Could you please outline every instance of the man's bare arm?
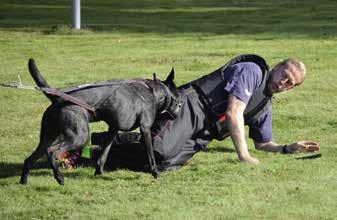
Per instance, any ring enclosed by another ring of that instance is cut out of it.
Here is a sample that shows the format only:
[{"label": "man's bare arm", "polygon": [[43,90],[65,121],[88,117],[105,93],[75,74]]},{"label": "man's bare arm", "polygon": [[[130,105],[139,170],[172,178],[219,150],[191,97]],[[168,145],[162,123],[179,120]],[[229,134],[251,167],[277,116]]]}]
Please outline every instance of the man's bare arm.
[{"label": "man's bare arm", "polygon": [[271,152],[289,153],[302,152],[310,152],[319,151],[320,149],[320,147],[318,143],[311,141],[301,141],[287,145],[283,145],[275,143],[271,141],[269,142],[261,143],[257,142],[253,142],[255,143],[255,147],[257,150],[261,150]]},{"label": "man's bare arm", "polygon": [[228,106],[225,113],[227,126],[232,140],[239,158],[242,162],[245,162],[257,164],[260,162],[257,159],[250,156],[245,138],[244,121],[243,113],[246,107],[245,103],[238,99],[234,96],[233,95],[229,95]]}]

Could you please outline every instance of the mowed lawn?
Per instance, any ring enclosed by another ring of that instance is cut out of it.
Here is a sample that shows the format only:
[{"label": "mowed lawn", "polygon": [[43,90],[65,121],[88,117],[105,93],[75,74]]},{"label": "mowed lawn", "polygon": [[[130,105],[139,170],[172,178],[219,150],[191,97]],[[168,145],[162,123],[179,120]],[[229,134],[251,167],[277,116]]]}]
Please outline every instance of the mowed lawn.
[{"label": "mowed lawn", "polygon": [[[176,83],[180,85],[211,72],[236,55],[247,53],[253,53],[263,56],[271,66],[288,57],[299,57],[307,66],[308,74],[304,85],[288,93],[276,95],[273,104],[273,139],[279,143],[290,143],[300,140],[311,140],[320,142],[322,157],[314,160],[295,160],[304,154],[288,155],[260,152],[254,149],[252,141],[248,142],[251,154],[261,160],[262,164],[255,166],[239,163],[231,141],[212,142],[207,151],[199,153],[183,168],[175,172],[166,173],[156,180],[149,174],[122,170],[107,172],[102,176],[94,178],[94,167],[79,168],[71,171],[61,169],[65,174],[65,185],[59,187],[44,156],[32,170],[27,186],[18,184],[24,159],[35,149],[38,143],[41,117],[49,102],[41,93],[31,90],[23,90],[0,87],[0,219],[336,219],[337,199],[337,98],[337,2],[333,0],[282,1],[272,0],[265,1],[251,0],[222,1],[162,0],[112,1],[94,0],[82,1],[82,30],[74,33],[71,29],[71,0],[40,0],[36,1],[0,0],[0,82],[17,81],[19,76],[24,84],[35,85],[27,70],[28,58],[35,58],[43,75],[53,87],[62,87],[115,78],[151,78],[154,71],[163,80],[173,66],[176,72]],[[103,131],[107,126],[103,123],[91,124],[91,131]]]}]

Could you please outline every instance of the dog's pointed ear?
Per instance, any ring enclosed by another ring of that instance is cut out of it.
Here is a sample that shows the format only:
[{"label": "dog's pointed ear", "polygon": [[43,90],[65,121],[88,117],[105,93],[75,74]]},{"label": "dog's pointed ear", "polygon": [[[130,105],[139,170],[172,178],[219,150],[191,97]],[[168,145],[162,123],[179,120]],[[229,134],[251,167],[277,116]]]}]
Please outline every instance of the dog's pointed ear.
[{"label": "dog's pointed ear", "polygon": [[165,81],[168,82],[173,82],[174,81],[175,73],[174,68],[172,67],[171,71],[167,77]]},{"label": "dog's pointed ear", "polygon": [[155,71],[153,74],[153,81],[156,82],[157,82],[157,79]]}]

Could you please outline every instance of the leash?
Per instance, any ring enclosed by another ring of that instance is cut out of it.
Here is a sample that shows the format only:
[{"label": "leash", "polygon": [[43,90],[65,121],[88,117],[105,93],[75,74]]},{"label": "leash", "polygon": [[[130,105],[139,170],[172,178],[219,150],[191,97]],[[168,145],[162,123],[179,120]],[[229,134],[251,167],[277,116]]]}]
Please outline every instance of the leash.
[{"label": "leash", "polygon": [[[129,80],[120,80],[106,81],[95,83],[84,84],[69,88],[59,89],[43,87],[23,85],[20,76],[18,76],[19,82],[0,83],[0,86],[14,88],[22,89],[37,90],[50,95],[58,97],[63,100],[75,104],[84,108],[91,112],[95,115],[97,109],[93,106],[88,104],[87,102],[80,98],[75,97],[71,95],[67,94],[73,92],[85,89],[116,85],[127,84],[138,84],[143,86],[148,89],[151,89],[151,86],[146,83],[146,80],[137,80],[133,79]],[[174,100],[169,94],[165,85],[160,81],[155,80],[158,84],[160,89],[163,93],[165,98],[167,98],[164,109],[173,115],[175,115],[176,111],[181,108],[181,100]],[[110,96],[106,96],[101,103],[105,101]],[[169,108],[174,104],[178,106],[173,106],[174,110]],[[154,96],[156,96],[155,92],[152,91]],[[141,96],[142,99],[145,100],[145,98]]]},{"label": "leash", "polygon": [[92,106],[87,103],[83,100],[67,94],[61,90],[59,90],[52,88],[47,88],[34,86],[24,85],[23,84],[21,80],[20,76],[18,76],[19,81],[15,82],[4,83],[0,83],[0,86],[5,87],[15,88],[20,89],[37,90],[51,95],[56,96],[64,100],[80,106],[95,114],[96,109]]},{"label": "leash", "polygon": [[[17,77],[19,81],[6,83],[0,83],[0,86],[5,87],[15,88],[22,89],[37,90],[50,95],[56,96],[65,101],[67,101],[80,106],[86,109],[91,112],[95,115],[96,109],[96,108],[90,105],[85,101],[82,99],[73,96],[66,93],[68,93],[73,92],[85,89],[102,87],[106,86],[126,84],[134,84],[132,83],[143,85],[145,88],[150,89],[150,86],[146,84],[147,83],[143,80],[137,80],[133,79],[129,80],[120,80],[106,81],[95,83],[84,84],[69,88],[61,89],[50,88],[34,86],[24,85],[23,84],[21,80],[20,76]],[[108,97],[103,100],[105,100],[109,97],[108,95]],[[140,98],[144,99],[144,97]]]},{"label": "leash", "polygon": [[35,86],[23,85],[23,84],[19,75],[18,74],[18,79],[19,81],[10,82],[6,83],[0,83],[0,86],[5,87],[15,88],[22,89],[37,90],[37,87]]}]

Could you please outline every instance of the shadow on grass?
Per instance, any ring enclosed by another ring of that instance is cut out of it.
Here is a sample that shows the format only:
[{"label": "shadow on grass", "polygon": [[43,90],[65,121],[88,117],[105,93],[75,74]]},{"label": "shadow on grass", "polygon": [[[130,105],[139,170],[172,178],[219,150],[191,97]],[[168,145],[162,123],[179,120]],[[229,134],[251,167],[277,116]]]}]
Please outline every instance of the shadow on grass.
[{"label": "shadow on grass", "polygon": [[[149,32],[166,34],[177,33],[222,34],[259,34],[268,33],[277,36],[284,33],[294,35],[303,35],[315,37],[333,36],[337,35],[337,16],[335,12],[337,1],[331,0],[321,0],[318,5],[316,0],[302,0],[284,1],[272,0],[268,1],[254,0],[249,1],[245,0],[229,1],[218,0],[210,1],[196,0],[174,1],[159,0],[137,1],[117,1],[89,0],[82,2],[82,26],[97,31],[141,33]],[[71,23],[71,2],[67,0],[53,1],[34,1],[2,0],[0,4],[0,28],[23,28],[29,31],[35,31],[40,29],[49,30],[56,25],[67,25]]]},{"label": "shadow on grass", "polygon": [[210,147],[203,151],[210,153],[233,153],[237,152],[233,149],[228,147],[220,146],[214,146]]},{"label": "shadow on grass", "polygon": [[[134,165],[136,164],[131,164],[126,161],[115,159],[117,158],[111,159],[107,161],[105,168],[106,172],[112,172],[120,169],[124,169],[136,172],[146,173],[150,173],[149,167],[144,166],[144,162],[140,166]],[[15,176],[21,176],[21,170],[24,163],[16,163],[0,162],[0,179],[8,178]],[[36,162],[30,171],[34,170],[34,172],[30,172],[30,176],[43,176],[52,175],[52,170],[48,162],[44,159],[43,159]],[[235,153],[235,150],[231,148],[220,146],[214,146],[208,148],[202,151],[209,153]],[[69,177],[75,178],[81,176],[81,173],[73,172],[69,172],[61,171],[67,179]],[[80,162],[79,166],[84,167],[90,167],[94,168],[94,164],[92,161],[84,160]],[[94,176],[94,172],[91,178],[99,178],[109,180],[113,177],[107,177],[103,175],[101,176]],[[134,180],[140,177],[121,177],[122,179],[129,180]],[[39,170],[41,169],[48,169],[46,170]],[[146,160],[145,156],[143,159]]]},{"label": "shadow on grass", "polygon": [[[21,170],[23,166],[23,163],[16,163],[4,162],[0,162],[0,179],[5,178],[16,176],[20,176],[21,174]],[[32,168],[33,170],[40,169],[44,169],[49,168],[49,165],[47,161],[45,161],[41,160],[41,161],[36,162],[33,168]],[[33,173],[32,175],[34,175]]]},{"label": "shadow on grass", "polygon": [[[93,176],[95,175],[88,177],[91,179],[95,179],[93,180],[98,179],[108,181],[112,181],[117,179],[119,180],[130,181],[134,181],[140,179],[141,177],[140,175],[126,176],[121,175],[113,177],[109,176],[106,176],[103,174],[99,176]],[[145,173],[144,171],[143,173]],[[151,175],[150,173],[149,175]]]},{"label": "shadow on grass", "polygon": [[[23,165],[23,163],[0,162],[0,179],[10,178],[16,176],[20,178]],[[36,162],[30,171],[30,176],[52,176],[53,174],[52,170],[49,164],[46,160],[41,160]],[[107,164],[105,168],[105,172],[112,172],[121,169],[127,169],[134,172],[139,172],[148,173],[149,171],[135,167],[129,167],[124,163],[121,162],[117,165],[116,161]],[[68,177],[73,178],[82,176],[81,173],[62,170],[61,171],[67,179]],[[93,163],[86,161],[85,163],[83,162],[80,163],[79,166],[84,167],[90,167],[94,168]],[[94,176],[94,171],[93,169],[92,178],[100,178],[108,180],[111,180],[111,177],[104,177],[103,175],[99,176]],[[134,179],[134,177],[120,177],[125,180],[130,180]]]}]

